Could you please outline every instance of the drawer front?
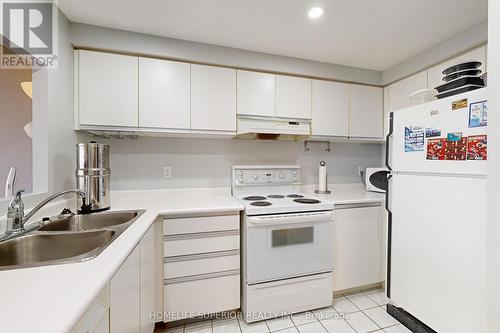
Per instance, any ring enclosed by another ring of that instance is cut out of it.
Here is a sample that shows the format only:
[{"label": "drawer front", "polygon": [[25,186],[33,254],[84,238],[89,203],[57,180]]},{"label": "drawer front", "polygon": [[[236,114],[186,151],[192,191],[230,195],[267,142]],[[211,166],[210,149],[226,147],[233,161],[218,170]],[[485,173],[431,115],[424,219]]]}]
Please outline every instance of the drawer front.
[{"label": "drawer front", "polygon": [[240,308],[240,275],[237,273],[234,274],[178,283],[164,284],[164,309],[166,313],[164,320],[166,322],[195,317],[208,313],[215,312],[219,312],[236,309]]},{"label": "drawer front", "polygon": [[[167,279],[204,274],[213,273],[223,271],[236,270],[240,270],[240,257],[238,251],[229,251],[224,253],[213,253],[206,255],[196,255],[186,258],[180,257],[172,258],[176,261],[169,261],[169,257],[165,259],[164,268],[164,278]],[[184,260],[177,260],[178,258],[182,258]]]},{"label": "drawer front", "polygon": [[204,234],[199,234],[176,236],[165,236],[163,245],[164,257],[168,257],[188,255],[206,253],[224,251],[235,250],[239,249],[240,238],[239,231],[229,231],[225,232],[221,232]]},{"label": "drawer front", "polygon": [[163,224],[163,235],[172,235],[196,233],[230,230],[239,230],[239,226],[240,220],[239,215],[224,215],[222,216],[210,216],[200,217],[180,218],[164,219]]}]

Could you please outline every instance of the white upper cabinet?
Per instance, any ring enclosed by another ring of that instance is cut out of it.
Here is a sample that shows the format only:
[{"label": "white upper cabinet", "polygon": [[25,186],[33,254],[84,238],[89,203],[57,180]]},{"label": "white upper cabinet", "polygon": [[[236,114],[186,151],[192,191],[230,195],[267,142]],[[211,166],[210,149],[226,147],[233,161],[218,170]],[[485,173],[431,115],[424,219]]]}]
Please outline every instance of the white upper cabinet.
[{"label": "white upper cabinet", "polygon": [[276,117],[306,119],[311,119],[311,90],[312,80],[310,79],[287,76],[276,75]]},{"label": "white upper cabinet", "polygon": [[321,136],[338,136],[345,137],[349,136],[349,84],[317,80],[312,80],[312,135]]},{"label": "white upper cabinet", "polygon": [[237,114],[242,115],[275,117],[276,101],[276,91],[275,86],[276,76],[272,74],[238,70],[237,73]]},{"label": "white upper cabinet", "polygon": [[351,111],[350,128],[350,137],[361,138],[367,138],[380,139],[383,135],[383,89],[378,87],[365,86],[361,85],[350,85],[350,107]]},{"label": "white upper cabinet", "polygon": [[410,106],[408,96],[414,92],[423,89],[427,89],[427,72],[423,71],[413,75],[409,77],[399,81],[388,86],[388,99],[389,97],[388,105],[389,111],[393,111],[405,108]]},{"label": "white upper cabinet", "polygon": [[122,126],[138,127],[138,57],[120,55],[81,50],[78,53],[78,109],[79,125]]},{"label": "white upper cabinet", "polygon": [[171,129],[190,129],[190,63],[185,63],[146,58],[139,58],[139,126],[143,127],[147,127]]},{"label": "white upper cabinet", "polygon": [[227,68],[191,64],[191,130],[236,131],[236,70]]},{"label": "white upper cabinet", "polygon": [[484,72],[486,69],[486,46],[482,46],[460,55],[437,65],[432,67],[428,69],[428,88],[434,88],[445,83],[442,80],[443,76],[442,71],[447,68],[456,64],[465,62],[470,61],[478,61],[482,63],[480,69]]}]

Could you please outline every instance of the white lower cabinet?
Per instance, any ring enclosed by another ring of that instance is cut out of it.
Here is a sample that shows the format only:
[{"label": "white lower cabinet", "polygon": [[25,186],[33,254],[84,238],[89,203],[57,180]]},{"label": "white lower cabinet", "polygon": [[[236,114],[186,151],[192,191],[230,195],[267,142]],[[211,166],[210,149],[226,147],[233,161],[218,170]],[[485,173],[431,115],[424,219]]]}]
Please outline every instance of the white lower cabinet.
[{"label": "white lower cabinet", "polygon": [[153,225],[144,236],[140,243],[140,297],[141,333],[149,333],[154,331],[155,319],[152,315],[156,310],[155,306],[156,298],[156,269],[157,271],[156,262],[155,226]]},{"label": "white lower cabinet", "polygon": [[336,213],[334,225],[334,272],[333,277],[334,291],[337,291],[360,287],[382,282],[385,280],[385,224],[383,220],[383,206],[370,204],[358,205],[340,205],[336,206]]},{"label": "white lower cabinet", "polygon": [[140,252],[140,248],[138,245],[132,252],[113,277],[110,282],[110,333],[135,333],[140,332]]},{"label": "white lower cabinet", "polygon": [[155,290],[156,285],[155,280],[156,276],[155,271],[156,256],[154,226],[152,226],[144,236],[141,241],[131,253],[110,281],[109,302],[109,325],[111,333],[152,333],[154,330],[154,318],[151,314],[155,309]]},{"label": "white lower cabinet", "polygon": [[71,333],[109,333],[109,285],[107,284],[100,293],[94,301],[88,308],[75,326],[71,331]]},{"label": "white lower cabinet", "polygon": [[[232,212],[216,216],[182,216],[175,218],[166,218],[163,223],[163,258],[164,304],[165,322],[197,317],[206,314],[236,309],[240,308],[240,291],[239,212]],[[220,230],[214,230],[213,225],[220,226]]]}]

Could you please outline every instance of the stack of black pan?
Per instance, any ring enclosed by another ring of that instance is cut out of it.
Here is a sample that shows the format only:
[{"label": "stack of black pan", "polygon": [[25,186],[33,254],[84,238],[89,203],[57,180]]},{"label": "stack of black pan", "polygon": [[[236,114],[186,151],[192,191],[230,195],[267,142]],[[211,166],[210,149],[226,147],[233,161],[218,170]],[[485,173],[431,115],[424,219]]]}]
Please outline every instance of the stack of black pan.
[{"label": "stack of black pan", "polygon": [[485,86],[485,82],[480,76],[482,71],[478,68],[481,66],[481,62],[474,61],[472,62],[468,62],[457,64],[446,69],[441,73],[444,75],[443,80],[445,83],[435,88],[439,93],[435,96],[439,99],[470,91],[481,88]]}]

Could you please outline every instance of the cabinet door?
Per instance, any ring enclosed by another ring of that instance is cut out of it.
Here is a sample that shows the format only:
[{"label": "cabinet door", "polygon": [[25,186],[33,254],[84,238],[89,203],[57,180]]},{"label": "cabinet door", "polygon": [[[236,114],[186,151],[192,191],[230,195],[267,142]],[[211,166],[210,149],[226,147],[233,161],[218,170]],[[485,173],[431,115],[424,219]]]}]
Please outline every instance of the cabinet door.
[{"label": "cabinet door", "polygon": [[151,315],[155,310],[155,298],[156,276],[156,270],[155,266],[156,262],[155,239],[155,227],[153,224],[149,229],[140,242],[140,288],[141,310],[141,333],[153,333],[154,329],[155,321]]},{"label": "cabinet door", "polygon": [[276,76],[273,74],[237,70],[237,114],[245,115],[275,117],[275,97],[276,93],[275,88],[275,84]]},{"label": "cabinet door", "polygon": [[432,89],[436,87],[445,83],[442,79],[444,75],[442,73],[443,70],[451,66],[461,63],[469,61],[478,61],[482,63],[480,69],[484,72],[486,69],[486,45],[481,47],[477,48],[458,56],[439,64],[428,69],[428,88]]},{"label": "cabinet door", "polygon": [[407,78],[392,84],[388,86],[388,99],[389,97],[388,105],[389,111],[394,111],[405,108],[410,106],[408,96],[412,93],[418,90],[425,89],[427,86],[427,71],[423,71]]},{"label": "cabinet door", "polygon": [[172,129],[190,129],[190,64],[155,59],[141,58],[139,60],[139,126],[144,127],[148,127]]},{"label": "cabinet door", "polygon": [[372,207],[341,209],[336,209],[336,214],[334,224],[334,289],[335,291],[364,286],[384,281],[385,273],[384,231],[382,217],[382,206]]},{"label": "cabinet door", "polygon": [[113,277],[110,282],[110,333],[136,333],[140,332],[140,248],[138,245],[132,252]]},{"label": "cabinet door", "polygon": [[311,90],[312,80],[310,79],[278,75],[276,77],[276,117],[286,118],[311,119]]},{"label": "cabinet door", "polygon": [[192,64],[191,67],[191,129],[196,130],[236,131],[236,70],[227,68],[199,65]]},{"label": "cabinet door", "polygon": [[79,58],[78,67],[78,89],[79,123],[83,125],[122,126],[138,127],[138,58],[136,57],[81,50],[77,53]]},{"label": "cabinet door", "polygon": [[389,130],[389,114],[390,112],[405,108],[410,106],[408,96],[412,93],[421,89],[425,89],[427,86],[427,71],[423,71],[390,85],[385,88],[385,99],[388,101],[384,101],[385,106],[384,115],[384,139],[387,135]]},{"label": "cabinet door", "polygon": [[382,99],[383,92],[382,88],[358,85],[350,85],[350,136],[360,138],[382,138],[383,132],[383,106]]},{"label": "cabinet door", "polygon": [[349,84],[316,80],[312,80],[312,135],[325,136],[342,136],[347,137],[349,134]]}]

